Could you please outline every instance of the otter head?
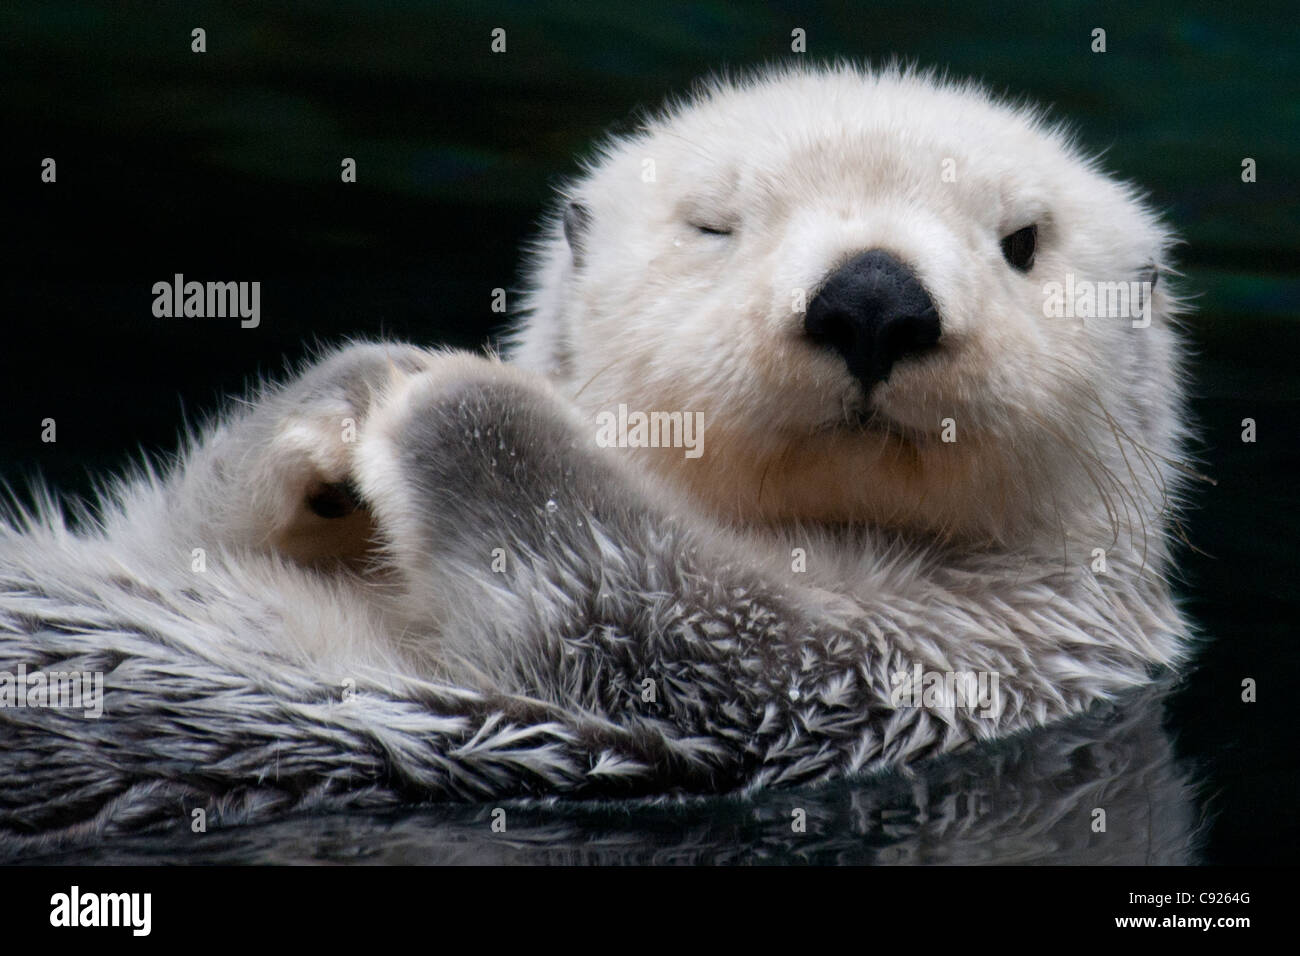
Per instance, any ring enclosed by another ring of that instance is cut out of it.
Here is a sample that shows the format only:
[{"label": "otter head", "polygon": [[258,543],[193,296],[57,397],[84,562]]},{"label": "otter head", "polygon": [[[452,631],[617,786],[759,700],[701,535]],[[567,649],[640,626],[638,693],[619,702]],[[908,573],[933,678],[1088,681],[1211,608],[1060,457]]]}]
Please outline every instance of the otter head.
[{"label": "otter head", "polygon": [[842,66],[827,70],[786,70],[735,82],[715,81],[632,136],[611,140],[571,186],[536,251],[526,317],[514,340],[513,358],[554,377],[594,422],[603,413],[702,413],[703,441],[697,457],[636,440],[621,442],[725,519],[740,522],[861,522],[941,536],[1004,542],[1044,531],[1094,537],[1109,529],[1139,534],[1158,526],[1179,436],[1177,349],[1165,272],[1171,236],[1132,188],[1108,177],[1034,111],[997,102],[979,89],[905,71],[870,73]]}]

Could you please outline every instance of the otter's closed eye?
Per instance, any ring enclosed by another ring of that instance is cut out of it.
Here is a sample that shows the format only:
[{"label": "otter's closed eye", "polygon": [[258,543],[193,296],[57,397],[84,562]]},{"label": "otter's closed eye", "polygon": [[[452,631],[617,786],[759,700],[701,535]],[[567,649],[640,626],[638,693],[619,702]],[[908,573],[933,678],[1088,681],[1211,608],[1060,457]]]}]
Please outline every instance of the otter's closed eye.
[{"label": "otter's closed eye", "polygon": [[706,235],[721,236],[730,236],[733,232],[732,227],[698,222],[692,222],[688,224],[701,233]]},{"label": "otter's closed eye", "polygon": [[1018,230],[1005,237],[1001,241],[1001,248],[1004,257],[1009,264],[1021,272],[1028,272],[1032,267],[1035,258],[1037,234],[1037,225],[1029,225]]}]

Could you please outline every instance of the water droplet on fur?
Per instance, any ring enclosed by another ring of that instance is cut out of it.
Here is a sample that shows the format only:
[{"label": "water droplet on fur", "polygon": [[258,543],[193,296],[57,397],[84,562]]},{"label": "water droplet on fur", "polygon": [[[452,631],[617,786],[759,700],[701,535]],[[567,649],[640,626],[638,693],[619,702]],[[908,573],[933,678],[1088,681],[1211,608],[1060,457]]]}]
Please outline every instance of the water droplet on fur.
[{"label": "water droplet on fur", "polygon": [[558,505],[553,499],[549,499],[545,505],[545,510],[549,513],[555,513],[558,509]]},{"label": "water droplet on fur", "polygon": [[481,437],[481,431],[478,427],[473,430],[473,437],[477,439]]},{"label": "water droplet on fur", "polygon": [[798,701],[801,695],[798,689],[794,687],[791,687],[788,692],[788,695],[791,701]]}]

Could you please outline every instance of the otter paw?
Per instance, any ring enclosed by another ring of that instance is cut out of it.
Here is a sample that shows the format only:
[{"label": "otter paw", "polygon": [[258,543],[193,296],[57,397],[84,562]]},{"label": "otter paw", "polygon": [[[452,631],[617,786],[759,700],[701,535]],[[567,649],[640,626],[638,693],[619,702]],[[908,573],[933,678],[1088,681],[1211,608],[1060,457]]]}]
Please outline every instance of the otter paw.
[{"label": "otter paw", "polygon": [[355,489],[355,454],[370,417],[405,381],[430,369],[440,354],[405,345],[368,344],[350,346],[334,354],[262,400],[247,419],[228,432],[220,446],[219,468],[233,486],[224,489],[228,512],[234,514],[234,538],[266,546],[300,562],[312,564],[363,557],[373,543],[373,517]]},{"label": "otter paw", "polygon": [[575,411],[540,377],[515,367],[461,353],[440,357],[429,370],[404,382],[371,418],[357,456],[358,492],[373,508],[391,552],[423,561],[434,554],[457,554],[463,545],[477,553],[485,541],[522,540],[517,547],[539,546],[553,515],[595,511],[607,504],[616,480],[605,475],[607,468],[592,456]]}]

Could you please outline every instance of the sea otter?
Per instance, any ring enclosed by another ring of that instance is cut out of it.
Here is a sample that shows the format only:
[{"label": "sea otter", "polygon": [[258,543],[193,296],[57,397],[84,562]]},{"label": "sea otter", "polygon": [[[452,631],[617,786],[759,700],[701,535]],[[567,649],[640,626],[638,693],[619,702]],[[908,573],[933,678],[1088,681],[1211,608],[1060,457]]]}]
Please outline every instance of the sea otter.
[{"label": "sea otter", "polygon": [[[99,523],[73,534],[50,512],[0,531],[0,669],[113,659],[104,718],[149,745],[91,753],[103,733],[81,742],[118,794],[145,781],[217,801],[229,789],[267,787],[265,736],[275,736],[276,767],[322,799],[364,784],[370,796],[701,792],[805,781],[910,761],[1077,713],[1184,660],[1189,630],[1167,587],[1186,429],[1169,230],[1134,188],[1112,178],[1039,112],[927,73],[845,66],[777,69],[706,84],[631,135],[609,139],[563,191],[532,253],[525,307],[501,359],[387,343],[349,344],[286,384],[270,387],[201,434],[172,470],[126,480],[102,502]],[[27,711],[10,739],[35,752],[63,714]],[[1065,288],[1137,289],[1127,302],[1105,293],[1058,315]],[[170,754],[217,763],[187,777]]]}]

